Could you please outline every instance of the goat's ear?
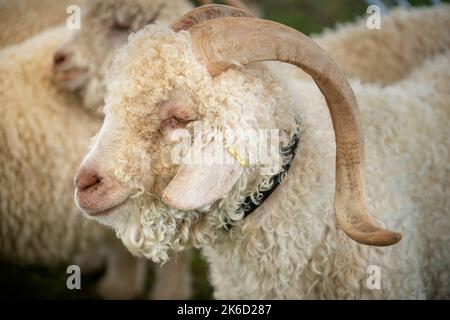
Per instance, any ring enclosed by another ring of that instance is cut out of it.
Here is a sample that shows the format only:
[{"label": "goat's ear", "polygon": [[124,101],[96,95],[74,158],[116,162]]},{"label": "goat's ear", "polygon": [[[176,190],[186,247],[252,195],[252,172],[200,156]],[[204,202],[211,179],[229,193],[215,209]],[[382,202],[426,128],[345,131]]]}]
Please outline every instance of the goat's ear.
[{"label": "goat's ear", "polygon": [[[202,149],[202,150],[191,148],[175,176],[163,192],[162,200],[171,207],[182,210],[191,210],[199,208],[212,203],[217,200],[225,196],[232,188],[240,176],[243,170],[239,164],[229,153],[225,151],[222,143],[212,142],[207,146]],[[218,159],[221,154],[222,163],[207,164],[205,159]],[[193,156],[201,157],[202,161],[196,161],[199,159],[192,159]]]}]

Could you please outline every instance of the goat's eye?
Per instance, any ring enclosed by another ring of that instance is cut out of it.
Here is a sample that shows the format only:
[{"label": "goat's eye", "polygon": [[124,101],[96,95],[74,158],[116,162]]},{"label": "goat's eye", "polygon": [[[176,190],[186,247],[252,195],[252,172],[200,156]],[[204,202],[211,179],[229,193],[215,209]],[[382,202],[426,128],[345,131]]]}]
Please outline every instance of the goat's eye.
[{"label": "goat's eye", "polygon": [[124,32],[128,32],[130,30],[130,26],[126,24],[121,23],[116,21],[113,26],[113,29],[119,31]]},{"label": "goat's eye", "polygon": [[174,116],[173,119],[180,124],[186,125],[187,124],[195,120],[196,119],[184,119]]},{"label": "goat's eye", "polygon": [[184,119],[179,117],[173,116],[169,118],[166,118],[168,119],[162,121],[161,128],[179,128],[184,127],[190,123],[191,122],[197,120],[195,119]]}]

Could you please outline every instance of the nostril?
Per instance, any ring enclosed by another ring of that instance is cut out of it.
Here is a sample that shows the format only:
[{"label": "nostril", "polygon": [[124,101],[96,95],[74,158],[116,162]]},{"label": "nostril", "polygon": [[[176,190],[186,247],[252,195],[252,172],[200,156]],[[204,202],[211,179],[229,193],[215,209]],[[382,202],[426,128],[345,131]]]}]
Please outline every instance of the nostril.
[{"label": "nostril", "polygon": [[75,181],[75,183],[76,187],[79,192],[83,192],[88,190],[96,186],[100,183],[102,179],[97,173],[93,172],[81,172],[77,177]]},{"label": "nostril", "polygon": [[60,52],[56,52],[54,56],[54,64],[55,66],[63,64],[67,59],[67,55],[64,53]]}]

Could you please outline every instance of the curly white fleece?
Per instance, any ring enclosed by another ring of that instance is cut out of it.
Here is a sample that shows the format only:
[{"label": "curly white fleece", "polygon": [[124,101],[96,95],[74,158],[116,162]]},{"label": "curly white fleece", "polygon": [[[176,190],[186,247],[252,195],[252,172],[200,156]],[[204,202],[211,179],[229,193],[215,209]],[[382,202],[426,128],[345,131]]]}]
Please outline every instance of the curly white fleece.
[{"label": "curly white fleece", "polygon": [[[333,131],[324,99],[314,84],[309,81],[286,79],[284,74],[278,71],[278,63],[255,64],[248,68],[237,68],[212,79],[204,67],[198,62],[191,51],[189,34],[185,32],[176,34],[164,25],[147,27],[129,39],[129,44],[119,52],[107,82],[106,119],[115,123],[114,142],[103,156],[102,163],[123,182],[142,190],[123,212],[126,222],[115,224],[116,229],[132,251],[158,260],[166,257],[166,249],[186,240],[186,235],[179,232],[185,218],[190,220],[189,238],[195,245],[202,247],[211,268],[211,278],[217,298],[421,298],[449,296],[450,292],[448,238],[450,206],[448,199],[449,163],[449,105],[450,53],[430,60],[404,80],[384,88],[352,82],[362,112],[367,144],[366,175],[369,208],[373,216],[388,227],[403,233],[403,240],[397,245],[386,249],[358,245],[337,228],[333,209],[335,150]],[[302,133],[299,151],[286,180],[259,209],[228,232],[223,230],[224,216],[231,218],[235,206],[261,179],[256,170],[247,170],[227,197],[205,212],[178,212],[165,207],[159,200],[162,190],[176,170],[167,159],[168,147],[160,142],[158,132],[158,119],[154,116],[157,106],[167,99],[171,90],[181,88],[196,97],[203,122],[234,128],[288,128],[293,126],[294,113],[302,118]],[[371,264],[381,267],[381,290],[369,290],[366,284],[366,270]],[[147,241],[129,237],[144,233],[151,235],[151,246],[142,245]],[[144,224],[144,209],[152,212]],[[156,242],[164,238],[173,239],[171,245],[164,241]],[[135,203],[144,205],[138,210],[133,210]],[[123,232],[124,227],[133,228],[134,232]],[[164,230],[161,222],[171,220]],[[160,209],[165,218],[155,216]],[[153,236],[163,230],[164,237]]]},{"label": "curly white fleece", "polygon": [[[264,99],[271,113],[292,113],[287,109],[288,103],[280,94],[277,100],[272,95],[281,90],[271,78],[267,70],[258,66],[242,73],[231,71],[215,79],[211,78],[204,67],[191,55],[189,34],[185,32],[176,35],[163,25],[148,26],[142,31],[130,37],[129,50],[122,49],[117,57],[107,81],[109,93],[106,97],[106,121],[116,128],[112,136],[114,141],[106,147],[105,157],[97,160],[122,182],[138,191],[128,208],[122,209],[112,222],[110,217],[101,217],[102,222],[109,225],[113,224],[131,252],[144,255],[156,261],[167,260],[167,249],[182,249],[189,239],[199,245],[215,237],[214,229],[224,225],[226,221],[240,218],[231,217],[228,210],[223,210],[218,219],[211,219],[211,222],[204,223],[205,217],[197,212],[177,212],[157,202],[157,211],[153,208],[162,188],[174,174],[176,168],[170,164],[170,146],[161,145],[157,121],[152,115],[160,103],[168,99],[170,93],[173,89],[180,88],[194,96],[199,109],[199,113],[205,115],[202,120],[205,127],[211,124],[223,128],[253,128],[255,123],[266,123],[268,128],[282,127],[287,130],[296,126],[292,120],[285,120],[280,127],[268,115],[258,111],[259,99]],[[240,180],[238,184],[249,192],[255,189],[258,182],[265,178],[256,168],[251,168]],[[228,208],[235,207],[237,199],[242,200],[245,196],[236,188],[233,199],[222,203],[221,207]],[[187,231],[193,224],[198,231],[186,236],[180,229]],[[152,223],[144,223],[142,216],[153,216]],[[283,136],[281,141],[285,144],[289,137]],[[266,79],[264,84],[255,74]],[[125,68],[117,67],[123,65],[129,66]],[[233,95],[225,94],[233,91]],[[158,246],[162,250],[154,250]],[[201,222],[196,224],[200,217]]]}]

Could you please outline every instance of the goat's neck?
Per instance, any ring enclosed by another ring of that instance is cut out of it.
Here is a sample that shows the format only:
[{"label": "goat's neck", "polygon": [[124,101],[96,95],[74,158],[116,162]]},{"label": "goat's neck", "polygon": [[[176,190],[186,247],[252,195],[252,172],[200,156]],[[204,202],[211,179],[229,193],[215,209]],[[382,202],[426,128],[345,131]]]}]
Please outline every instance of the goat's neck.
[{"label": "goat's neck", "polygon": [[[232,231],[222,231],[210,248],[205,248],[205,253],[212,256],[219,255],[239,265],[252,265],[261,261],[262,257],[267,257],[266,264],[277,263],[274,259],[284,254],[295,261],[296,268],[301,269],[307,267],[308,259],[321,244],[325,242],[325,238],[330,234],[334,235],[337,231],[333,208],[335,154],[334,137],[328,113],[319,91],[312,85],[305,82],[305,86],[311,85],[311,88],[305,87],[309,100],[318,103],[307,105],[301,103],[307,99],[299,95],[296,105],[291,107],[301,116],[302,130],[299,147],[295,158],[285,180],[258,209],[245,219],[234,226]],[[317,98],[311,93],[317,90]]]}]

